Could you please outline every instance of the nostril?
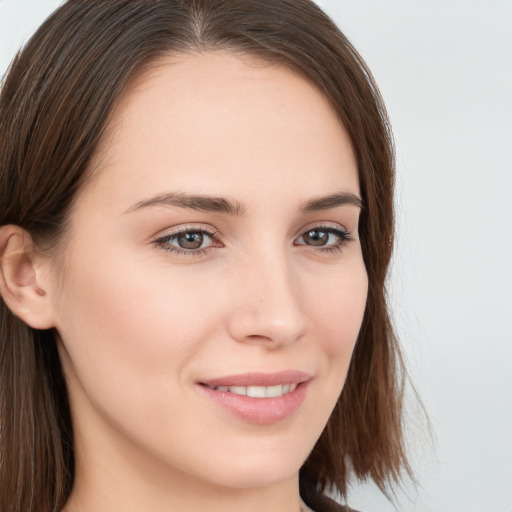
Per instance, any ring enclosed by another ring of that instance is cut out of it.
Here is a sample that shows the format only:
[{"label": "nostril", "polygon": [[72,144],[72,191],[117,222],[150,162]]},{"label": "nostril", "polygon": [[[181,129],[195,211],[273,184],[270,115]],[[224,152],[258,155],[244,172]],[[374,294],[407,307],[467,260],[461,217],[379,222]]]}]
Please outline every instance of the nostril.
[{"label": "nostril", "polygon": [[256,341],[257,341],[261,339],[263,340],[261,341],[270,340],[272,339],[268,336],[264,336],[256,334],[252,334],[254,335],[248,335],[247,338],[252,339],[253,339]]}]

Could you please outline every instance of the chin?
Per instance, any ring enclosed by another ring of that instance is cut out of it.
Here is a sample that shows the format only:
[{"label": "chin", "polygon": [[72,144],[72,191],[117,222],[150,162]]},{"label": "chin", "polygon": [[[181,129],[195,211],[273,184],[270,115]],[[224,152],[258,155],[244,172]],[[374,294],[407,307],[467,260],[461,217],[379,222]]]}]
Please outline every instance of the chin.
[{"label": "chin", "polygon": [[282,442],[277,445],[260,441],[256,446],[248,446],[244,449],[228,447],[220,453],[209,456],[201,467],[202,479],[207,479],[214,485],[221,487],[236,489],[241,489],[271,487],[284,482],[297,479],[299,471],[307,457],[312,447],[312,442],[293,443]]},{"label": "chin", "polygon": [[[237,465],[231,469],[217,471],[214,478],[213,484],[219,487],[223,487],[232,489],[269,488],[291,480],[296,480],[300,469],[300,465],[292,464],[288,466],[284,465],[283,461],[269,460],[265,465],[258,467],[243,465],[244,467]],[[279,465],[275,464],[279,461]]]}]

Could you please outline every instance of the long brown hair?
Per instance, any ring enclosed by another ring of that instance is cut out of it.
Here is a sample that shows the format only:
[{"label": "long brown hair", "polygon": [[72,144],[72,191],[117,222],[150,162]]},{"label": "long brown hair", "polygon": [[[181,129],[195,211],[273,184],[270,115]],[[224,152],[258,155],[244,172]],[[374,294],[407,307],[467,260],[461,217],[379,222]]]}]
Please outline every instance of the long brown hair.
[{"label": "long brown hair", "polygon": [[[73,199],[90,173],[90,164],[117,98],[131,81],[160,56],[175,52],[188,53],[221,50],[246,54],[299,71],[326,96],[350,135],[357,162],[364,206],[360,221],[360,235],[369,284],[365,315],[344,388],[329,422],[301,471],[301,490],[334,488],[345,496],[350,473],[361,479],[371,478],[384,490],[408,469],[402,430],[403,364],[388,314],[385,291],[386,276],[393,246],[393,148],[386,112],[370,72],[351,44],[314,2],[306,0],[68,0],[40,28],[13,62],[2,86],[0,100],[0,225],[16,224],[29,232],[40,251],[57,251],[66,233],[66,222]],[[73,435],[69,405],[53,330],[32,330],[0,302],[0,509],[4,512],[58,512],[64,505],[74,483]]]}]

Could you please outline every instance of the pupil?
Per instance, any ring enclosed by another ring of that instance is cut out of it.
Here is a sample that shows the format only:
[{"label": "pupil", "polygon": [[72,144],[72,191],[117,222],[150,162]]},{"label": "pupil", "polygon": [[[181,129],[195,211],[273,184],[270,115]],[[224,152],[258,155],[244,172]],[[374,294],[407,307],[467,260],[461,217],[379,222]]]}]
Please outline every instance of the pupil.
[{"label": "pupil", "polygon": [[178,236],[178,243],[181,248],[188,249],[196,249],[200,248],[203,243],[203,238],[204,238],[202,233],[194,233],[188,232],[190,233],[183,233]]},{"label": "pupil", "polygon": [[318,230],[310,230],[304,237],[305,241],[310,245],[317,246],[321,246],[326,244],[328,240],[328,233]]}]

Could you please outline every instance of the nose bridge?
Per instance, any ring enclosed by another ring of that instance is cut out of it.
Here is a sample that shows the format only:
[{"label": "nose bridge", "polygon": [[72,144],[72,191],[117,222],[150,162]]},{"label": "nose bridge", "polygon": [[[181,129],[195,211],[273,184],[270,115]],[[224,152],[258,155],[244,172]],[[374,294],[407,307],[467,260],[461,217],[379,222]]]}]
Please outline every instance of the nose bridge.
[{"label": "nose bridge", "polygon": [[250,254],[241,261],[240,266],[241,287],[239,291],[238,302],[230,322],[230,327],[233,337],[240,341],[251,342],[269,342],[280,345],[292,343],[300,338],[306,327],[306,315],[301,303],[299,283],[294,279],[293,267],[289,258],[284,249],[279,250],[275,247],[260,247],[257,252]]}]

